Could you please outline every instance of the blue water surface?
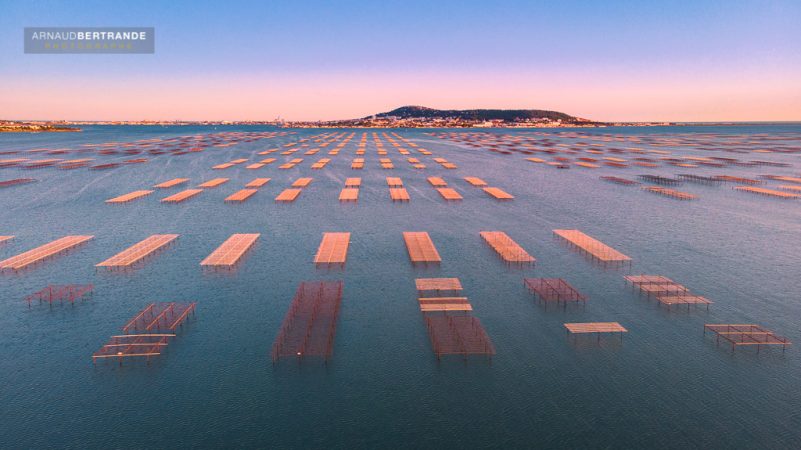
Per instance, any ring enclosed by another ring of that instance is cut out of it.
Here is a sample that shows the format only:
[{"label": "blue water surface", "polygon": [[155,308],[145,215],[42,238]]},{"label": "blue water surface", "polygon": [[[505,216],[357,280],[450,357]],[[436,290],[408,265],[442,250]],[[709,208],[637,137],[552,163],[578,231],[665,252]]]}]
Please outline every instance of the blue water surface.
[{"label": "blue water surface", "polygon": [[[428,166],[417,171],[382,137],[395,170],[381,170],[371,134],[393,130],[368,130],[365,170],[349,168],[363,130],[296,130],[295,134],[183,155],[148,156],[150,161],[109,170],[0,168],[0,180],[31,176],[39,182],[0,189],[0,234],[17,236],[0,247],[1,260],[68,234],[95,235],[87,245],[22,273],[0,276],[0,448],[186,448],[190,447],[443,448],[554,447],[583,448],[798,448],[801,443],[801,353],[796,349],[731,349],[702,334],[704,323],[757,323],[801,343],[801,204],[732,190],[731,185],[684,184],[680,189],[700,196],[686,203],[599,180],[599,175],[688,174],[757,177],[764,174],[799,175],[799,153],[733,153],[684,145],[658,147],[674,156],[718,156],[786,162],[790,167],[611,168],[562,170],[526,161],[523,154],[502,155],[429,135],[430,130],[394,131],[433,153],[431,157],[411,152]],[[415,277],[458,277],[498,353],[492,358],[436,360],[416,300]],[[299,281],[342,278],[345,284],[332,361],[272,362],[268,354]],[[152,363],[92,363],[91,355],[147,304],[156,301],[197,301],[197,315]],[[87,126],[82,133],[0,134],[0,151],[75,147],[87,143],[121,142],[228,131],[270,131],[269,127],[219,126],[200,127]],[[257,152],[330,131],[356,134],[323,170],[311,170],[311,162],[327,156],[328,146],[315,156],[276,156],[280,162],[298,157],[305,161],[292,170],[279,170],[276,164],[250,171],[242,164],[220,172],[210,167],[236,158],[263,159]],[[580,129],[581,134],[624,136],[729,135],[785,137],[797,147],[801,125],[769,125]],[[634,292],[621,277],[629,272],[666,275],[715,302],[710,309],[668,310]],[[180,233],[177,243],[131,273],[97,271],[94,265],[154,233]],[[602,268],[551,236],[556,228],[577,228],[634,258],[631,269]],[[165,189],[126,205],[107,205],[104,200],[177,177],[191,178],[188,188],[218,176],[232,180],[182,204],[166,205],[158,200],[183,188]],[[563,277],[589,298],[585,307],[543,308],[523,288],[523,277]],[[205,273],[198,263],[234,232],[263,234],[235,272]],[[503,230],[538,259],[534,268],[507,268],[478,236],[482,230]],[[27,305],[22,298],[48,284],[94,283],[93,299],[71,305]],[[317,270],[312,261],[324,231],[350,231],[353,236],[345,270]],[[443,257],[440,267],[416,268],[409,263],[401,232],[427,230]],[[564,322],[618,321],[630,331],[623,339],[568,339]],[[239,206],[222,201],[257,176],[273,179],[252,198]],[[299,176],[315,177],[294,204],[278,206],[273,198]],[[516,196],[512,202],[497,202],[461,178],[474,175]],[[439,175],[464,196],[463,202],[446,204],[425,179]],[[346,177],[363,177],[358,205],[343,205],[336,200]],[[384,177],[401,176],[412,198],[408,205],[390,202]],[[565,130],[547,130],[553,142],[577,142],[556,133]],[[443,169],[432,157],[445,157],[459,168]],[[122,160],[122,156],[89,155],[101,163]],[[491,133],[534,135],[532,131],[487,130]],[[1,158],[47,156],[19,154]]]}]

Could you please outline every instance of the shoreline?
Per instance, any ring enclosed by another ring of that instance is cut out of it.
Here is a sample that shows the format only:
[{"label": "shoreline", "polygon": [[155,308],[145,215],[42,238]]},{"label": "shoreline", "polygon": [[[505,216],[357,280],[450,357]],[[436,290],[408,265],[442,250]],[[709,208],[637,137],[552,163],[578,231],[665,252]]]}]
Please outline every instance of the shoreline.
[{"label": "shoreline", "polygon": [[17,125],[13,126],[8,126],[0,125],[0,133],[29,133],[52,132],[79,132],[84,131],[80,128],[64,127],[52,127],[32,125],[30,126]]}]

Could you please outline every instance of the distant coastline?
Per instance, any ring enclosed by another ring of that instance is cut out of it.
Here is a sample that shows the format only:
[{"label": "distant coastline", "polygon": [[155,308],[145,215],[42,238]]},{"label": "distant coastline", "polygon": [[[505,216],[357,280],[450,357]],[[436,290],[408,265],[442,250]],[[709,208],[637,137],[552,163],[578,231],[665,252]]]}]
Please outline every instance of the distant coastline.
[{"label": "distant coastline", "polygon": [[[513,115],[509,119],[447,115],[435,113],[427,117],[414,115],[392,115],[395,111],[357,119],[326,121],[242,120],[238,121],[218,120],[179,120],[87,121],[60,120],[56,121],[34,120],[0,120],[0,133],[78,132],[83,131],[80,126],[265,126],[288,128],[307,128],[311,129],[352,128],[358,129],[381,128],[510,128],[582,128],[687,126],[691,127],[724,126],[801,125],[801,121],[744,121],[692,122],[597,122],[565,115],[547,110],[551,117],[535,117],[519,118]],[[533,114],[539,110],[466,110],[469,115],[487,111],[489,116],[495,115],[511,114],[522,111]]]},{"label": "distant coastline", "polygon": [[69,126],[63,123],[57,122],[38,122],[15,121],[0,121],[0,133],[28,133],[51,132],[79,132],[83,129],[72,126]]}]

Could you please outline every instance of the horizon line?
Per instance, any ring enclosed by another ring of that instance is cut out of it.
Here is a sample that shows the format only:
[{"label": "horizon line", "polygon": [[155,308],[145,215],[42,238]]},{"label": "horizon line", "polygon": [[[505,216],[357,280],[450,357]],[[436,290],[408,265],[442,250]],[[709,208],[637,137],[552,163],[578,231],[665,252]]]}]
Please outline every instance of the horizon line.
[{"label": "horizon line", "polygon": [[[118,122],[130,124],[135,124],[146,122],[166,123],[171,122],[181,123],[226,122],[242,124],[248,122],[272,122],[295,123],[327,123],[362,119],[304,120],[264,119],[12,119],[0,118],[0,122],[82,122],[87,123]],[[801,118],[788,120],[764,120],[760,119],[744,120],[623,120],[590,120],[590,124],[658,124],[663,123],[682,124],[801,124]],[[388,127],[392,128],[427,128],[425,127]],[[341,128],[348,128],[347,125]]]}]

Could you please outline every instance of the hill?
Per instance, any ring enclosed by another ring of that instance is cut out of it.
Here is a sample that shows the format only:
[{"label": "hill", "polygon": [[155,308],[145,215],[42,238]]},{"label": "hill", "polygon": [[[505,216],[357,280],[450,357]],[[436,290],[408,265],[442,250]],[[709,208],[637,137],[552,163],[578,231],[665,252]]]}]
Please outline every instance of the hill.
[{"label": "hill", "polygon": [[556,111],[531,109],[481,109],[459,110],[442,110],[419,106],[404,106],[390,111],[356,119],[315,122],[288,122],[283,125],[287,127],[332,128],[350,127],[359,128],[487,128],[491,127],[510,128],[590,127],[606,125]]},{"label": "hill", "polygon": [[545,110],[529,109],[481,109],[459,110],[441,110],[420,106],[404,106],[388,112],[376,114],[377,118],[397,117],[403,119],[444,119],[449,118],[470,121],[486,121],[501,120],[505,122],[516,122],[547,119],[553,121],[560,121],[569,123],[584,122],[588,121],[561,112]]}]

